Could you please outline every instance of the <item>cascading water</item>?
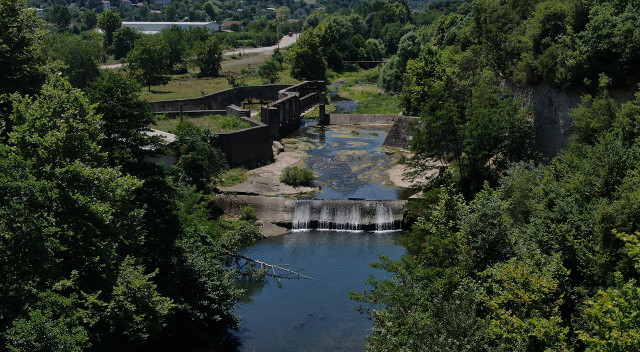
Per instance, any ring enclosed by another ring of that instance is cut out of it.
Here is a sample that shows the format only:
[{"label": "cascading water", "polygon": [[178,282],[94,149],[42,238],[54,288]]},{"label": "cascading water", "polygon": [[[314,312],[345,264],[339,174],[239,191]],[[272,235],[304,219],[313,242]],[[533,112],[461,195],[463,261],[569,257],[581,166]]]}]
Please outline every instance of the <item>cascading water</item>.
[{"label": "cascading water", "polygon": [[[348,231],[352,232],[365,231],[391,231],[399,229],[399,219],[394,218],[393,205],[400,212],[402,211],[402,206],[397,204],[381,201],[353,200],[297,200],[293,205],[292,230],[304,230],[315,229],[323,231]],[[401,217],[401,213],[397,215]]]},{"label": "cascading water", "polygon": [[382,202],[378,202],[376,205],[375,222],[376,227],[376,231],[389,231],[394,230],[394,222],[392,210]]},{"label": "cascading water", "polygon": [[311,206],[308,204],[299,204],[301,205],[296,204],[293,217],[292,224],[292,228],[295,230],[302,230],[310,228],[311,218]]}]

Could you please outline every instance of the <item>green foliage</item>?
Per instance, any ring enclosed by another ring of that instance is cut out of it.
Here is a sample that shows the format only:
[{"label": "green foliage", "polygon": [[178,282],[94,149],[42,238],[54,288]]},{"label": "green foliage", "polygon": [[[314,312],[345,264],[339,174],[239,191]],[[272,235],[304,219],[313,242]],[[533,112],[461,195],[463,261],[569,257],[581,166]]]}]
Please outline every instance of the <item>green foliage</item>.
[{"label": "green foliage", "polygon": [[154,117],[148,103],[140,98],[139,85],[128,76],[112,72],[104,71],[95,81],[91,83],[87,90],[87,96],[90,102],[95,104],[95,110],[101,117],[100,130],[105,138],[101,142],[102,150],[106,152],[112,165],[122,165],[129,161],[140,161],[149,150],[158,147],[158,142],[149,137],[146,132],[150,131],[148,126],[154,122]]},{"label": "green foliage", "polygon": [[278,79],[278,72],[282,66],[276,61],[271,59],[266,61],[258,67],[258,74],[262,79],[265,84],[271,83],[275,83]]},{"label": "green foliage", "polygon": [[281,174],[280,181],[286,184],[294,187],[303,186],[311,186],[315,176],[313,172],[309,170],[295,166],[289,166],[284,169]]},{"label": "green foliage", "polygon": [[0,0],[0,134],[6,134],[5,128],[9,128],[7,118],[10,108],[8,95],[12,93],[33,94],[39,91],[45,77],[42,67],[44,60],[39,54],[39,41],[40,35],[38,29],[39,22],[34,12],[26,9],[25,2],[21,0]]},{"label": "green foliage", "polygon": [[150,91],[152,85],[167,84],[169,80],[167,76],[169,64],[168,51],[167,47],[160,38],[147,36],[137,40],[133,49],[127,54],[126,59],[133,75],[143,86],[148,86]]},{"label": "green foliage", "polygon": [[442,54],[427,46],[418,59],[408,61],[402,98],[402,104],[406,112],[413,115],[419,115],[422,119],[415,125],[412,149],[416,154],[413,165],[419,170],[426,164],[425,159],[431,158],[455,162],[462,186],[467,195],[470,190],[479,188],[478,180],[492,180],[507,167],[509,162],[523,160],[530,156],[533,134],[532,127],[528,117],[529,112],[516,101],[511,98],[504,98],[507,92],[497,87],[491,72],[484,72],[470,82],[461,82],[456,80],[443,61]]},{"label": "green foliage", "polygon": [[56,5],[48,11],[47,20],[55,25],[58,29],[58,31],[65,31],[69,26],[71,22],[71,15],[67,6],[63,5]]},{"label": "green foliage", "polygon": [[160,35],[162,41],[167,49],[168,65],[167,69],[171,72],[176,72],[178,68],[177,66],[183,63],[187,50],[187,35],[184,30],[177,26],[173,25],[174,26],[164,29]]},{"label": "green foliage", "polygon": [[253,222],[257,221],[255,208],[247,206],[240,209],[240,220]]},{"label": "green foliage", "polygon": [[295,45],[289,51],[289,61],[291,64],[291,76],[300,80],[321,80],[325,78],[327,65],[321,53],[318,49],[318,42],[312,35],[305,32],[298,39]]},{"label": "green foliage", "polygon": [[113,38],[113,34],[117,29],[121,27],[122,20],[119,14],[114,12],[110,10],[106,10],[98,18],[97,22],[97,26],[104,31],[105,35],[105,47],[109,48],[112,44]]},{"label": "green foliage", "polygon": [[164,319],[175,306],[169,298],[160,296],[157,291],[157,285],[150,281],[157,273],[144,274],[145,270],[143,266],[136,265],[134,259],[130,257],[125,257],[121,264],[111,300],[104,308],[105,319],[110,327],[111,333],[107,334],[108,344],[116,348],[139,346],[152,335],[160,331],[165,324]]},{"label": "green foliage", "polygon": [[[580,338],[589,346],[587,351],[625,351],[640,348],[640,338],[638,331],[640,324],[638,318],[640,310],[640,288],[635,278],[625,283],[621,274],[617,272],[615,285],[606,289],[600,290],[594,298],[586,302],[585,318],[587,323],[585,330],[579,332]],[[621,233],[617,235],[624,241],[627,254],[634,262],[636,270],[640,269],[640,244],[638,233],[631,235]]]},{"label": "green foliage", "polygon": [[141,36],[137,31],[129,27],[121,27],[114,32],[113,37],[112,51],[116,60],[119,60],[127,56],[127,55],[132,49],[135,43]]},{"label": "green foliage", "polygon": [[96,37],[86,40],[74,34],[59,34],[51,38],[51,42],[48,46],[49,56],[49,60],[60,60],[64,65],[62,72],[73,86],[81,89],[87,86],[87,83],[99,75],[98,63],[102,58],[103,54],[102,43],[98,41]]},{"label": "green foliage", "polygon": [[206,41],[197,43],[195,47],[195,55],[194,64],[200,68],[200,76],[207,77],[218,77],[221,68],[222,52],[217,37],[211,36]]},{"label": "green foliage", "polygon": [[198,189],[203,190],[207,187],[212,177],[218,177],[226,167],[226,162],[222,153],[216,148],[212,144],[214,136],[208,130],[204,130],[188,122],[183,121],[179,123],[174,131],[177,138],[176,142],[179,147],[179,161],[175,168],[177,170],[178,178],[189,184],[196,186]]}]

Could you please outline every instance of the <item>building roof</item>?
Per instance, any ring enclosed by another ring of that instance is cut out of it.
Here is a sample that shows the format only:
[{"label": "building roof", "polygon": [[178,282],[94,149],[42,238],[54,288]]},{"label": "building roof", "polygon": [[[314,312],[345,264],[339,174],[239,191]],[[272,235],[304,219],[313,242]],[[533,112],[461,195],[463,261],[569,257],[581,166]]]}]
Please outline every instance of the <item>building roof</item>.
[{"label": "building roof", "polygon": [[214,22],[173,22],[151,21],[147,21],[143,22],[139,21],[124,21],[123,20],[122,25],[155,25],[159,24],[171,26],[169,25],[196,25],[203,26],[212,23],[216,23]]}]

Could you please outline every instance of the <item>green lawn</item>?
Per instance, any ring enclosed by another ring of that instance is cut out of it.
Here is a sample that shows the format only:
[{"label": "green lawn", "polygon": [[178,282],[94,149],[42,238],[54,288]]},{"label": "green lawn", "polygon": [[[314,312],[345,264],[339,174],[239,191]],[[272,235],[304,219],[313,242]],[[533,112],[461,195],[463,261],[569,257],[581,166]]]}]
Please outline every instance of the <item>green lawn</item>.
[{"label": "green lawn", "polygon": [[[260,85],[265,84],[257,73],[257,67],[272,56],[271,55],[259,54],[252,54],[237,58],[226,57],[222,63],[221,77],[211,78],[201,78],[197,77],[199,70],[196,68],[191,68],[188,73],[179,75],[172,75],[170,82],[166,85],[152,86],[150,93],[146,87],[142,89],[141,93],[142,98],[151,101],[158,101],[193,98],[217,92],[232,87],[227,80],[227,76],[234,76],[237,82],[246,85]],[[273,84],[295,84],[301,82],[290,76],[290,70],[288,65],[284,65],[283,71],[279,72],[279,79]]]},{"label": "green lawn", "polygon": [[[211,115],[212,116],[194,117],[187,117],[183,119],[191,123],[204,129],[207,129],[213,133],[225,133],[251,127],[249,123],[241,120],[233,116]],[[173,132],[173,131],[180,121],[179,117],[170,119],[161,119],[156,124],[150,127],[159,130],[169,132]]]}]

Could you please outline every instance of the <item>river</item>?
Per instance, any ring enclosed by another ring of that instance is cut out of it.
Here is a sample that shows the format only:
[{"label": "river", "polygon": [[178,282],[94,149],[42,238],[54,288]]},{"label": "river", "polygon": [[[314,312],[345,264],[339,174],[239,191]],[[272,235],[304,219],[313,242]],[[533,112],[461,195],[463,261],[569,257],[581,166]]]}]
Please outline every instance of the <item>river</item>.
[{"label": "river", "polygon": [[[242,344],[241,351],[361,351],[373,324],[369,317],[361,314],[355,309],[359,303],[349,299],[348,293],[352,291],[361,292],[370,288],[364,281],[370,276],[380,279],[387,278],[388,272],[370,267],[369,263],[378,261],[381,254],[398,260],[405,250],[394,242],[397,233],[314,231],[297,231],[280,237],[264,239],[242,254],[269,263],[289,264],[301,269],[303,274],[310,276],[313,280],[297,279],[277,281],[273,279],[243,281],[242,286],[249,292],[236,312],[242,319],[238,336]],[[382,128],[358,127],[319,127],[307,122],[300,132],[287,142],[303,143],[309,146],[305,164],[319,176],[318,182],[324,190],[316,198],[343,198],[352,197],[380,200],[398,199],[398,188],[384,184],[384,177],[380,177],[393,160],[381,145],[388,131]]]}]

